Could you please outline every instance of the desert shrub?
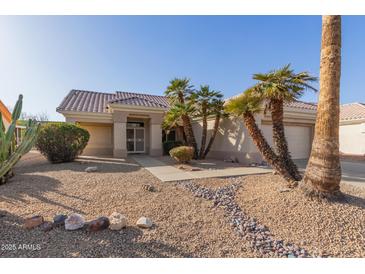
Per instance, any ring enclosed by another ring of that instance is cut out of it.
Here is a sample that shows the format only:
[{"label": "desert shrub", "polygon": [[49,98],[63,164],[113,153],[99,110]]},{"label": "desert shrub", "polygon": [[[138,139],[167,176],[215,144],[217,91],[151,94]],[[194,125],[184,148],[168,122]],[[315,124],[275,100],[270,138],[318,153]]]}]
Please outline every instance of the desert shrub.
[{"label": "desert shrub", "polygon": [[180,146],[174,148],[169,151],[170,156],[180,163],[186,163],[190,161],[193,158],[194,154],[194,149],[193,147],[185,146]]},{"label": "desert shrub", "polygon": [[163,142],[163,149],[164,155],[168,155],[170,150],[176,147],[183,145],[184,144],[180,141],[167,141]]},{"label": "desert shrub", "polygon": [[76,125],[68,123],[48,123],[42,125],[37,139],[36,146],[37,148],[50,162],[55,163],[68,162],[72,161],[79,155],[80,155],[87,144],[90,136],[88,131]]}]

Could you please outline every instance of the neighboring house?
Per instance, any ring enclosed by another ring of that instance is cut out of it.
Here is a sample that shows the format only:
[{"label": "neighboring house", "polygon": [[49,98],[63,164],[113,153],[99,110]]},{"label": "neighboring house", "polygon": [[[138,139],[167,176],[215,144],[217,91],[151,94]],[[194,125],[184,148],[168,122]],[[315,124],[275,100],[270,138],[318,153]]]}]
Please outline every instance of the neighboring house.
[{"label": "neighboring house", "polygon": [[[169,108],[167,97],[139,93],[123,92],[107,93],[78,90],[71,90],[56,110],[65,116],[67,122],[77,123],[89,131],[91,136],[88,144],[84,151],[84,155],[112,155],[116,157],[125,157],[130,153],[143,153],[155,156],[162,155],[162,140],[166,138],[161,127],[164,115]],[[242,123],[239,119],[225,119],[221,122],[218,135],[208,157],[224,159],[233,157],[244,163],[261,162],[261,157]],[[291,153],[294,159],[308,158],[310,152],[316,113],[316,105],[297,101],[285,106],[284,111],[285,128]],[[272,132],[270,116],[263,113],[255,117],[270,144],[272,144]],[[183,132],[179,129],[167,135],[169,140],[182,140]],[[198,145],[201,138],[201,124],[198,120],[193,123],[195,129]],[[213,124],[213,120],[209,120],[209,137]]]},{"label": "neighboring house", "polygon": [[365,104],[361,103],[352,103],[348,104],[341,105],[340,112],[340,153],[347,155],[365,155]]},{"label": "neighboring house", "polygon": [[[2,116],[2,120],[5,128],[5,130],[7,130],[12,120],[12,116],[10,112],[3,102],[0,99],[0,111]],[[18,125],[17,124],[15,132],[16,138],[16,144],[18,144],[21,142],[21,138],[22,134],[21,133],[21,129],[25,127],[23,127]]]}]

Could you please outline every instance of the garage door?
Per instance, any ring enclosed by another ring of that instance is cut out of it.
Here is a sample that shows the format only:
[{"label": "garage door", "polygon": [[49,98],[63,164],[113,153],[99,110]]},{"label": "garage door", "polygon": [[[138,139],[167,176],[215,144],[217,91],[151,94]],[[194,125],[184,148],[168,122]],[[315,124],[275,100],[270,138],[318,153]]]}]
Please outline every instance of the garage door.
[{"label": "garage door", "polygon": [[[286,137],[288,142],[289,150],[293,159],[302,159],[309,158],[310,151],[311,145],[311,127],[307,126],[285,126],[285,131]],[[273,143],[272,138],[272,125],[263,125],[263,132],[266,138],[270,145],[274,144]]]}]

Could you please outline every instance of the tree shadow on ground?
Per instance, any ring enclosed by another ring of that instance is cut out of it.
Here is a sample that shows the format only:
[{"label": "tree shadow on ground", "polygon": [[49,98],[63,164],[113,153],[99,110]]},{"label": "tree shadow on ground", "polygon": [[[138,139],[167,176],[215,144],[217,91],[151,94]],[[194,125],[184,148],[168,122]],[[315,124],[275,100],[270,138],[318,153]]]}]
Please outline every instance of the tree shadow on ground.
[{"label": "tree shadow on ground", "polygon": [[345,193],[343,193],[341,199],[338,201],[337,202],[341,204],[346,204],[363,209],[365,209],[365,199],[360,197]]},{"label": "tree shadow on ground", "polygon": [[29,198],[37,199],[41,202],[61,207],[66,210],[79,213],[84,215],[84,212],[80,210],[47,198],[45,194],[52,192],[64,196],[71,199],[75,199],[79,200],[86,201],[86,199],[64,193],[58,190],[58,189],[61,184],[61,182],[53,178],[46,176],[38,175],[22,174],[18,174],[14,177],[7,183],[3,185],[0,185],[0,201],[4,201],[11,204],[15,204],[19,202],[29,203]]},{"label": "tree shadow on ground", "polygon": [[77,159],[73,162],[57,163],[51,163],[43,156],[37,152],[30,152],[22,157],[22,158],[15,167],[14,170],[15,174],[20,174],[38,172],[44,172],[61,171],[66,170],[78,172],[85,172],[86,167],[95,166],[98,168],[97,173],[122,173],[135,172],[141,169],[141,167],[131,159],[126,160],[120,159],[107,159],[91,157]]},{"label": "tree shadow on ground", "polygon": [[[8,212],[0,210],[0,224],[2,228],[0,232],[1,245],[11,244],[16,246],[15,250],[10,250],[4,249],[0,250],[0,257],[37,257],[41,258],[48,257],[88,257],[92,258],[107,257],[135,258],[150,257],[160,258],[177,257],[194,257],[190,252],[185,252],[169,244],[162,241],[154,240],[147,240],[143,239],[144,230],[134,227],[128,227],[120,231],[113,231],[108,229],[100,232],[90,232],[85,229],[73,231],[67,231],[62,227],[55,228],[47,233],[38,228],[27,230],[22,227],[23,219]],[[30,247],[34,246],[37,250],[18,248],[25,244]]]}]

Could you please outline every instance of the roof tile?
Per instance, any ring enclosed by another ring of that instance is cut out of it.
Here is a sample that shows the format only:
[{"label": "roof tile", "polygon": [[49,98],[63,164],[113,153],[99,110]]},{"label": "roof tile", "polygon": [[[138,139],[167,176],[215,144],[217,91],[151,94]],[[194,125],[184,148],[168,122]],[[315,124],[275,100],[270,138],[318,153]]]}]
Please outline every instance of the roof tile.
[{"label": "roof tile", "polygon": [[365,119],[365,104],[363,103],[349,103],[351,104],[347,104],[341,105],[340,110],[340,120],[343,121],[351,121]]}]

